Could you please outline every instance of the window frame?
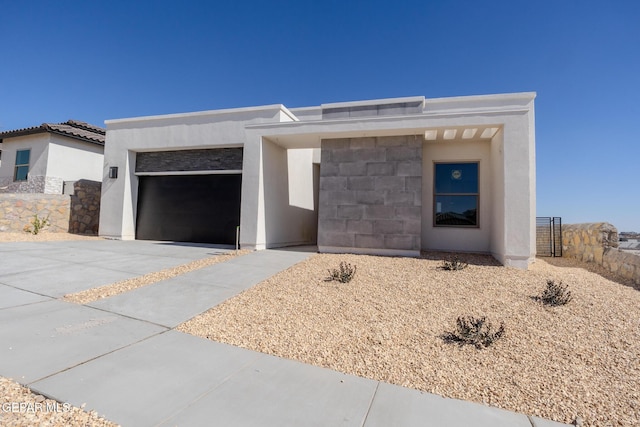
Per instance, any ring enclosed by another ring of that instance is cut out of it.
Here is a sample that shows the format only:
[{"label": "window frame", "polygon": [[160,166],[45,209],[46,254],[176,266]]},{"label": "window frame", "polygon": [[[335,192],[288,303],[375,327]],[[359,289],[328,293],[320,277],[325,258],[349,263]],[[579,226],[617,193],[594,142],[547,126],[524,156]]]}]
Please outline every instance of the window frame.
[{"label": "window frame", "polygon": [[[16,154],[14,170],[13,179],[14,182],[21,182],[28,181],[29,170],[30,164],[30,160],[31,148],[26,149],[16,150]],[[28,163],[18,163],[18,158],[19,154],[26,151],[28,154]],[[26,167],[27,171],[24,179],[18,179],[18,172],[19,168],[23,168]]]},{"label": "window frame", "polygon": [[[480,177],[481,173],[480,166],[480,161],[478,160],[469,161],[468,159],[463,161],[438,161],[433,163],[433,207],[432,211],[433,215],[433,227],[442,228],[457,228],[476,229],[480,228]],[[473,193],[453,193],[449,192],[445,193],[438,193],[436,189],[437,187],[436,175],[437,169],[437,165],[454,165],[457,164],[475,164],[477,169],[477,192]],[[476,225],[461,225],[437,224],[437,196],[445,196],[452,197],[461,196],[465,197],[472,196],[476,197]]]}]

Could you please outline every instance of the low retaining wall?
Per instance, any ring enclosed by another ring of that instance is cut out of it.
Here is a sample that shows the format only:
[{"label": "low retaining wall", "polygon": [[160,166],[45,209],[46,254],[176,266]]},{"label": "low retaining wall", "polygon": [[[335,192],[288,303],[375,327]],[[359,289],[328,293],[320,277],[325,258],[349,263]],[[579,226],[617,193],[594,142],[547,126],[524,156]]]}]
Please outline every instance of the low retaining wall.
[{"label": "low retaining wall", "polygon": [[69,227],[70,204],[70,200],[69,196],[61,195],[52,195],[27,193],[19,194],[4,194],[0,195],[0,232],[24,232],[24,228],[31,225],[35,215],[42,219],[49,217],[50,224],[45,230],[52,232],[67,232]]},{"label": "low retaining wall", "polygon": [[24,232],[25,228],[31,225],[35,215],[43,219],[49,217],[50,225],[44,229],[49,232],[69,232],[79,234],[98,234],[100,194],[101,183],[91,181],[81,180],[74,183],[74,191],[72,195],[22,193],[0,194],[0,232]]},{"label": "low retaining wall", "polygon": [[640,256],[618,250],[618,233],[616,228],[608,223],[585,223],[583,224],[564,224],[562,230],[563,256],[575,258],[585,262],[593,262],[624,278],[633,280],[636,284],[640,284]]}]

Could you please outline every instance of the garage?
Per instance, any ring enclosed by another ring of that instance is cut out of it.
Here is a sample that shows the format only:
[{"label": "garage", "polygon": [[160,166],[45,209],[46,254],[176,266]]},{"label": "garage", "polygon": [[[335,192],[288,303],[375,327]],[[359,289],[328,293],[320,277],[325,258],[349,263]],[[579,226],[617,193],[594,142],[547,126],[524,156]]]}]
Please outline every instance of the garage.
[{"label": "garage", "polygon": [[226,244],[235,244],[236,228],[240,223],[241,183],[242,174],[214,174],[210,175],[139,176],[138,211],[136,229],[136,239]]}]

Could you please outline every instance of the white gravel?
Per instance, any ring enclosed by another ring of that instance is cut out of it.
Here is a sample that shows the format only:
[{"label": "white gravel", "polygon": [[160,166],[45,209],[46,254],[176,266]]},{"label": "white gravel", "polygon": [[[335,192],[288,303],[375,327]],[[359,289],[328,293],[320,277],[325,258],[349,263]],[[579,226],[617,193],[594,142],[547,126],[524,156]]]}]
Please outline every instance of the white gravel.
[{"label": "white gravel", "polygon": [[[492,258],[483,256],[461,256],[471,264],[465,270],[452,272],[439,269],[444,254],[429,253],[422,259],[327,254],[317,255],[271,278],[182,325],[177,329],[199,336],[360,376],[456,398],[480,402],[510,410],[567,423],[581,416],[585,426],[638,426],[640,421],[640,291],[608,276],[596,267],[562,259],[540,259],[527,271],[499,266]],[[441,334],[454,329],[456,318],[463,315],[487,316],[494,324],[505,323],[506,335],[489,348],[479,350],[471,346],[461,347],[443,342]],[[569,284],[574,299],[566,306],[549,308],[534,300],[545,287],[547,278]],[[347,284],[325,281],[327,269],[337,267],[342,260],[358,266],[354,281]]]}]

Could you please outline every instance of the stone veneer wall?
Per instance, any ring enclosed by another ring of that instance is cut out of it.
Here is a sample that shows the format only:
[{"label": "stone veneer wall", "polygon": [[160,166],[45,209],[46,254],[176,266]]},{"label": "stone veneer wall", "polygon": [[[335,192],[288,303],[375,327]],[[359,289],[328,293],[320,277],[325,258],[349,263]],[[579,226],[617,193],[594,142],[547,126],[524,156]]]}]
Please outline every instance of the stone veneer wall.
[{"label": "stone veneer wall", "polygon": [[562,231],[563,256],[575,258],[587,262],[593,262],[624,278],[633,280],[636,284],[640,284],[640,256],[618,250],[618,233],[616,228],[608,223],[563,224]]},{"label": "stone veneer wall", "polygon": [[0,232],[24,232],[25,227],[31,225],[36,214],[41,218],[49,217],[50,225],[45,229],[50,232],[67,232],[69,225],[70,201],[69,196],[61,195],[33,194],[24,193],[20,194],[0,194]]},{"label": "stone veneer wall", "polygon": [[355,252],[418,255],[420,250],[422,190],[422,138],[411,136],[395,136],[390,137],[339,139],[323,140],[321,144],[321,155],[318,233],[318,244],[320,251],[338,251],[342,248]]},{"label": "stone veneer wall", "polygon": [[242,170],[243,164],[243,148],[237,147],[235,148],[199,149],[191,150],[182,150],[147,152],[140,152],[136,154],[136,172],[190,171],[213,170]]},{"label": "stone veneer wall", "polygon": [[0,232],[24,232],[25,227],[31,225],[35,215],[41,218],[49,217],[50,225],[44,229],[49,232],[68,232],[80,234],[98,234],[100,191],[101,183],[90,181],[82,180],[74,183],[74,195],[20,193],[0,194]]},{"label": "stone veneer wall", "polygon": [[80,180],[73,183],[74,192],[70,197],[71,205],[69,223],[69,232],[77,234],[87,234],[98,235],[101,189],[101,183],[87,180]]},{"label": "stone veneer wall", "polygon": [[63,180],[57,177],[43,176],[36,175],[36,176],[29,175],[27,181],[20,181],[14,182],[12,177],[4,177],[0,178],[0,193],[33,193],[56,194],[62,194],[63,190]]}]

